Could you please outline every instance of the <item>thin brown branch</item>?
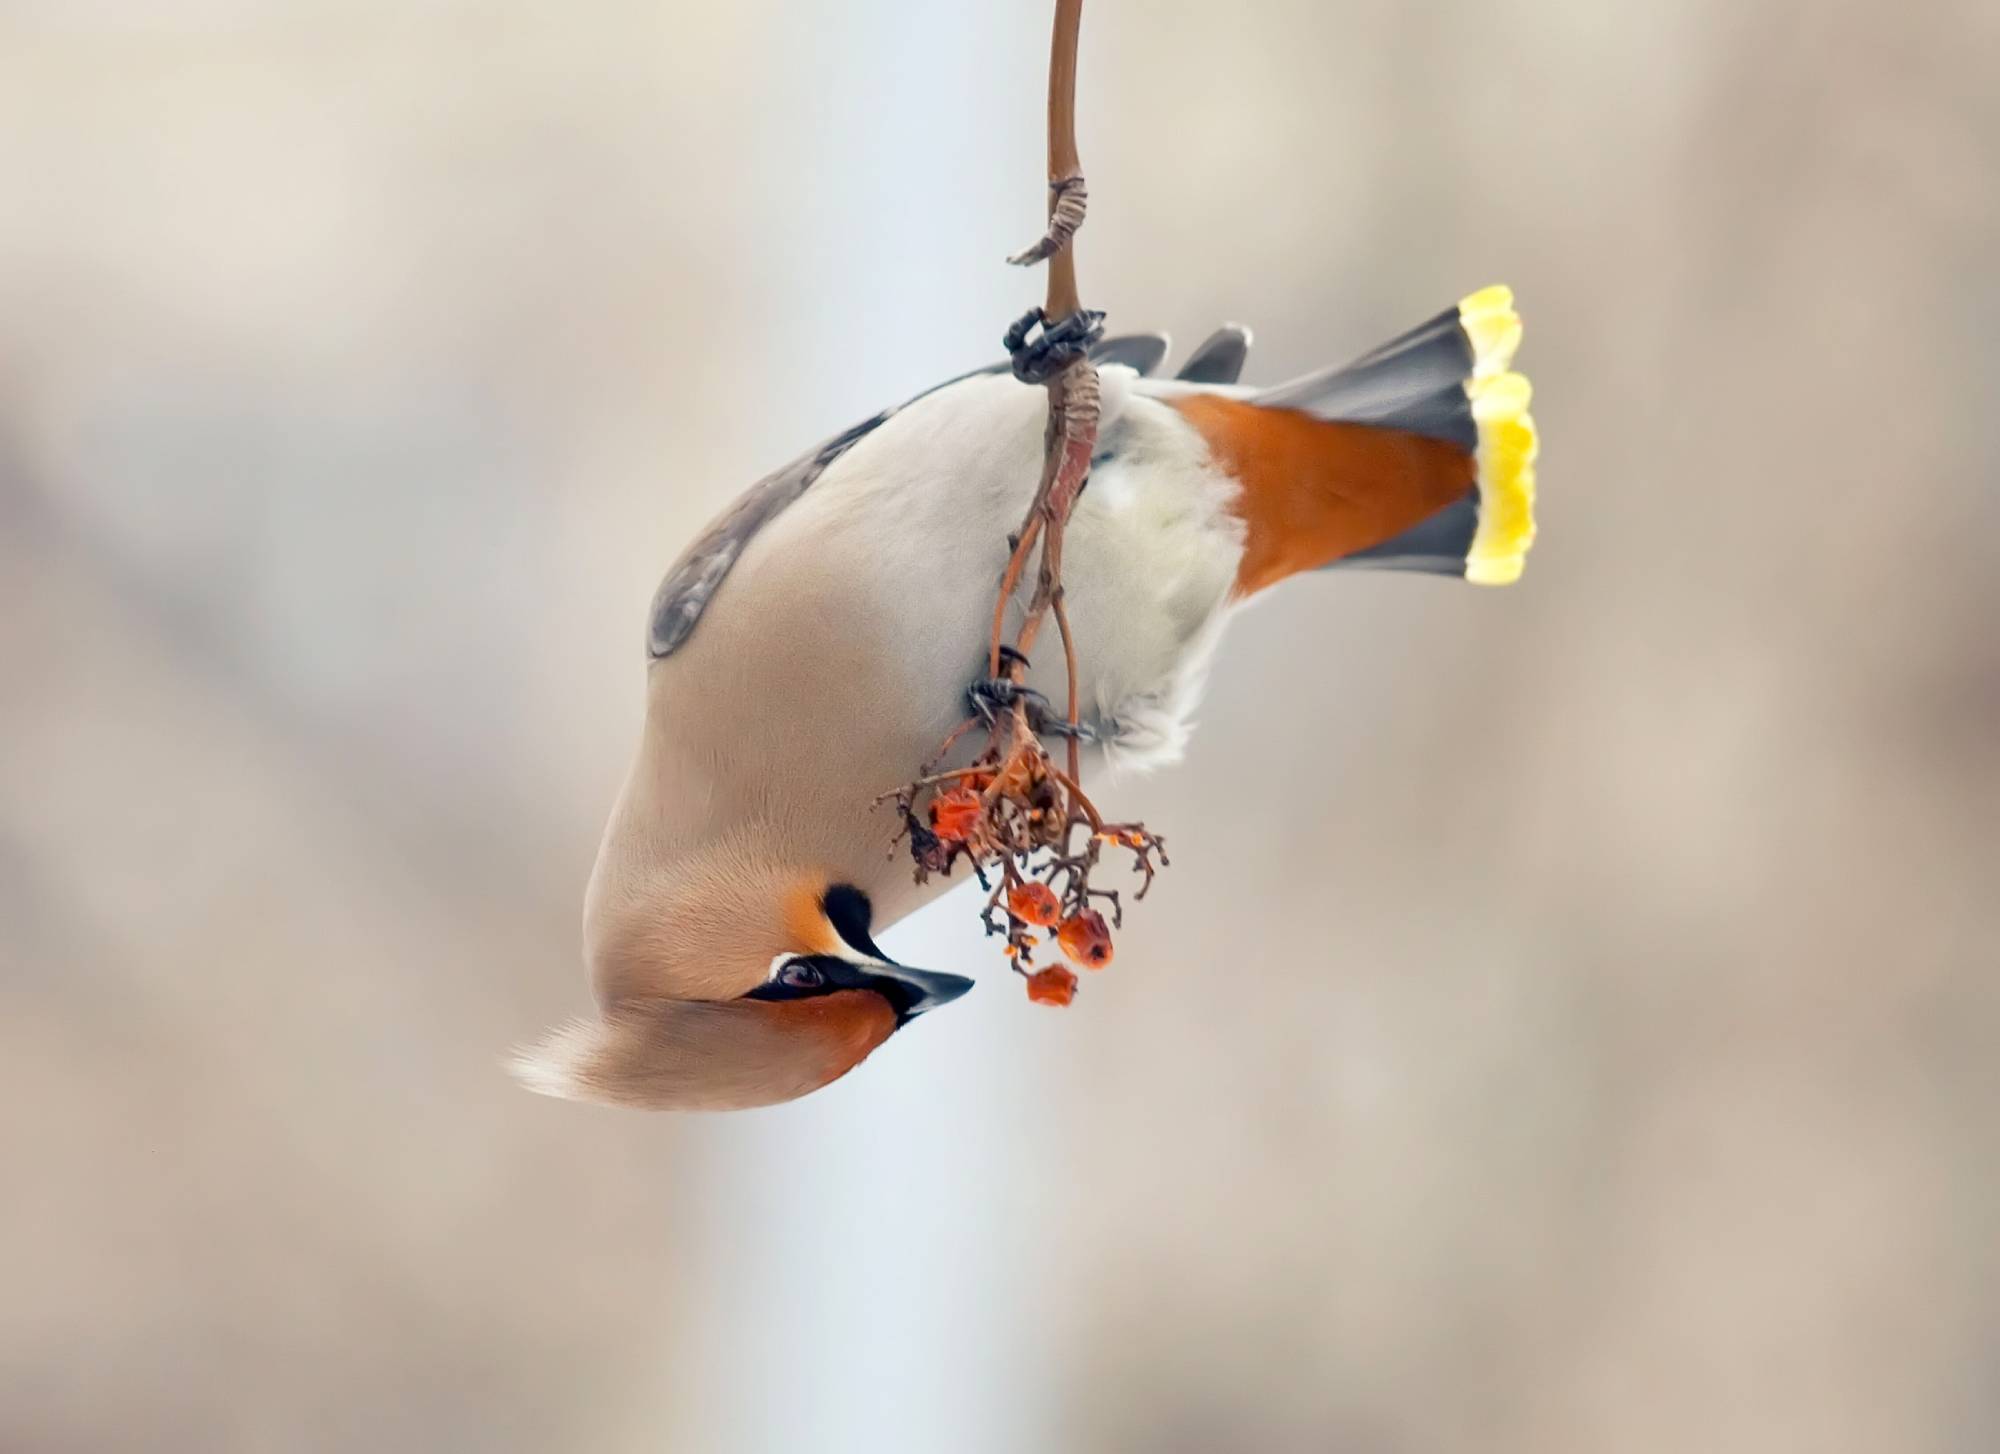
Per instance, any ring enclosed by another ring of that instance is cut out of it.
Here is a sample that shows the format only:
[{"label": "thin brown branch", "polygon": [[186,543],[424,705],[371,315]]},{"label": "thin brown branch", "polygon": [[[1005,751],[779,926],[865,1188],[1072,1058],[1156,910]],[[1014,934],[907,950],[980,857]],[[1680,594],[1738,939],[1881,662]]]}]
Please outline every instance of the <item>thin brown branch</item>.
[{"label": "thin brown branch", "polygon": [[1052,606],[1065,651],[1067,682],[1066,686],[1067,764],[1070,778],[1081,781],[1077,659],[1071,629],[1062,591],[1058,588],[1054,595]]},{"label": "thin brown branch", "polygon": [[[1115,923],[1123,920],[1117,891],[1093,888],[1089,878],[1107,844],[1129,851],[1149,887],[1161,842],[1140,824],[1108,825],[1081,787],[1080,669],[1063,583],[1063,544],[1069,518],[1087,483],[1101,420],[1100,381],[1087,353],[1102,316],[1083,311],[1073,243],[1088,206],[1075,132],[1076,64],[1082,0],[1055,0],[1048,96],[1048,215],[1044,237],[1010,261],[1048,264],[1046,304],[1020,318],[1006,335],[1017,377],[1046,386],[1049,404],[1043,467],[1002,574],[992,616],[986,675],[976,704],[989,728],[986,746],[969,767],[940,771],[944,758],[972,723],[960,725],[914,781],[894,794],[920,880],[966,859],[989,895],[980,916],[989,933],[1006,935],[1007,951],[1038,1001],[1067,1005],[1077,978],[1060,964],[1030,973],[1031,956],[1047,928],[1068,957],[1092,969],[1111,962],[1110,930],[1091,902],[1107,900]],[[1029,656],[1050,613],[1055,617],[1065,656],[1066,768],[1058,768],[1041,740],[1029,704],[1046,705],[1026,685]],[[1026,594],[1017,630],[1007,640],[1008,611]],[[1025,590],[1029,561],[1039,552],[1033,587]]]},{"label": "thin brown branch", "polygon": [[[1059,183],[1082,174],[1075,129],[1075,106],[1078,41],[1083,0],[1057,0],[1051,49],[1048,103],[1048,179],[1051,187],[1050,214],[1054,218],[1061,200]],[[1050,259],[1044,313],[1051,319],[1063,319],[1082,310],[1076,273],[1074,235],[1077,225],[1070,225],[1067,237]]]},{"label": "thin brown branch", "polygon": [[[1002,651],[1005,644],[1005,616],[1007,607],[1018,588],[1019,582],[1041,531],[1042,519],[1038,510],[1031,510],[1028,520],[1015,538],[1016,542],[1002,578],[993,614],[988,669],[989,678],[998,678],[1001,674]],[[1018,680],[1018,665],[1012,675]]]}]

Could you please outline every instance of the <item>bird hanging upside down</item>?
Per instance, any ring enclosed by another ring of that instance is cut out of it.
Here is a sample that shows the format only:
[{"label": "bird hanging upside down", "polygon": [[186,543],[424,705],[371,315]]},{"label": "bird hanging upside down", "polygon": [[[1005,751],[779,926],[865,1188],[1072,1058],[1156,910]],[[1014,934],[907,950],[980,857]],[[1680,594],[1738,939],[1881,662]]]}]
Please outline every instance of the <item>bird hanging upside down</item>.
[{"label": "bird hanging upside down", "polygon": [[[946,383],[843,433],[752,488],[695,543],[668,575],[653,604],[647,716],[636,760],[608,825],[586,900],[585,946],[600,1013],[559,1028],[513,1064],[528,1088],[556,1096],[651,1108],[736,1109],[791,1100],[839,1078],[913,1018],[964,993],[972,981],[894,963],[872,938],[946,885],[920,884],[885,850],[891,826],[877,807],[966,715],[968,685],[985,674],[995,585],[1042,469],[1046,392],[1017,381],[1002,364]],[[1235,606],[1290,576],[1334,565],[1416,570],[1499,586],[1517,579],[1532,540],[1535,444],[1527,380],[1510,368],[1522,329],[1508,289],[1493,286],[1353,363],[1261,392],[1237,386],[1249,335],[1228,327],[1207,341],[1172,380],[1150,378],[1168,344],[1144,335],[1099,344],[1103,415],[1088,484],[1067,524],[1064,577],[1078,663],[1086,764],[1170,762],[1180,754],[1211,655]],[[1028,687],[1061,693],[1057,673],[1039,669]]]}]

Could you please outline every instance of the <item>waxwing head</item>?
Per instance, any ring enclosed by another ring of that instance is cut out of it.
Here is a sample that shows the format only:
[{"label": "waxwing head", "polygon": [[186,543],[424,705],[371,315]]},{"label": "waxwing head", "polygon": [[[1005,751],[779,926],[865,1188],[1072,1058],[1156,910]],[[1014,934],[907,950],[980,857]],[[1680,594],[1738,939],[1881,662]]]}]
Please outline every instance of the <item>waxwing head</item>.
[{"label": "waxwing head", "polygon": [[[605,1002],[601,1017],[568,1023],[514,1059],[513,1073],[530,1089],[552,1096],[658,1109],[732,1109],[774,1104],[803,1095],[845,1074],[908,1021],[963,994],[974,983],[966,977],[912,969],[892,961],[871,939],[871,902],[851,884],[792,884],[770,908],[767,935],[745,937],[743,919],[711,944],[701,917],[627,948],[620,974],[599,986]],[[681,955],[650,976],[639,974],[645,941],[677,943]]]}]

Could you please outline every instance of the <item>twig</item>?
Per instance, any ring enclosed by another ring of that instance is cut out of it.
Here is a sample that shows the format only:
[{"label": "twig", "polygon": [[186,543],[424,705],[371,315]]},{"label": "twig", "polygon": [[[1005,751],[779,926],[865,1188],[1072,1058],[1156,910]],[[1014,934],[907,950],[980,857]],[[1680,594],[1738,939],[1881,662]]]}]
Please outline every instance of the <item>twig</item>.
[{"label": "twig", "polygon": [[[1088,195],[1075,139],[1076,59],[1082,0],[1056,0],[1048,93],[1048,215],[1044,236],[1009,261],[1048,266],[1045,302],[1009,328],[1006,339],[1016,377],[1046,386],[1049,404],[1043,469],[1027,513],[1012,538],[992,617],[985,694],[974,701],[980,713],[953,731],[916,780],[895,794],[920,881],[966,857],[989,896],[980,916],[990,933],[1006,934],[1008,954],[1038,1000],[1067,1005],[1075,990],[1076,976],[1058,965],[1030,973],[1036,927],[1054,929],[1064,954],[1092,968],[1111,960],[1110,928],[1091,905],[1092,898],[1109,900],[1115,923],[1123,921],[1118,891],[1093,889],[1088,879],[1106,843],[1128,849],[1144,878],[1140,898],[1166,859],[1160,840],[1139,824],[1108,825],[1081,787],[1079,666],[1062,580],[1062,552],[1067,523],[1087,481],[1100,423],[1100,381],[1087,353],[1103,317],[1082,308],[1073,241],[1086,216]],[[1052,762],[1031,718],[1025,675],[1043,623],[1053,613],[1066,659],[1066,773]],[[937,771],[944,757],[982,715],[989,725],[988,743],[969,768]],[[1021,596],[1029,561],[1040,550],[1034,583],[1012,643],[1006,637],[1007,610]],[[923,816],[915,807],[924,792],[931,794]],[[995,862],[1001,871],[990,880],[986,868]]]}]

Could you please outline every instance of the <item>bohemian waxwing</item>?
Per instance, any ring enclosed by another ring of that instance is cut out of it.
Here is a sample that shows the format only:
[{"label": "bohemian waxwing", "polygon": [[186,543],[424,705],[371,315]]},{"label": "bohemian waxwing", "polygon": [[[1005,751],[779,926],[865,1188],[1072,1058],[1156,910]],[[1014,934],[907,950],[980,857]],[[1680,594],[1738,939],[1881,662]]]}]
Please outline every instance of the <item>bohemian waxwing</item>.
[{"label": "bohemian waxwing", "polygon": [[[888,852],[894,818],[877,801],[905,784],[967,713],[968,685],[985,673],[995,587],[1041,471],[1048,396],[1001,365],[953,380],[851,428],[751,488],[692,545],[666,577],[651,607],[648,709],[635,763],[610,819],[585,901],[585,949],[600,1013],[560,1028],[514,1062],[520,1080],[545,1094],[650,1108],[738,1108],[788,1101],[839,1078],[916,1015],[960,996],[972,981],[896,965],[872,937],[946,885],[916,885],[908,863]],[[1288,576],[1336,564],[1415,570],[1501,585],[1517,579],[1532,538],[1535,442],[1527,380],[1510,369],[1522,328],[1507,288],[1491,287],[1350,365],[1260,392],[1237,386],[1249,334],[1227,327],[1202,346],[1172,381],[1151,379],[1166,340],[1139,336],[1098,344],[1103,414],[1090,476],[1067,528],[1064,567],[1089,765],[1169,762],[1181,752],[1211,654],[1236,605]],[[1061,660],[1031,669],[1028,685],[1061,693]]]}]

